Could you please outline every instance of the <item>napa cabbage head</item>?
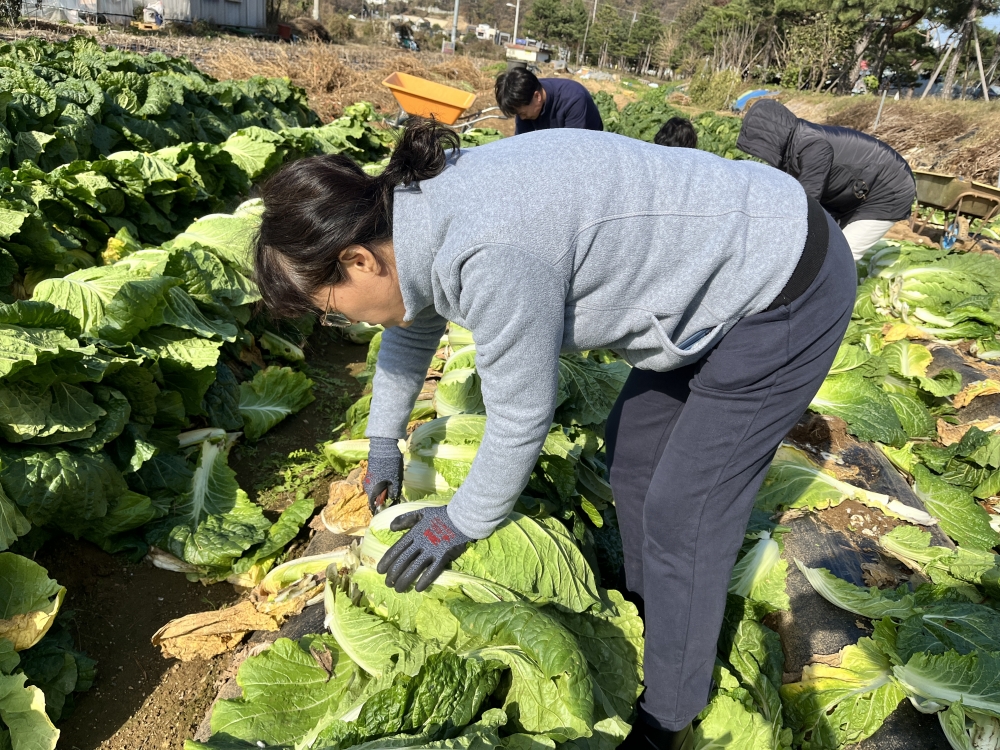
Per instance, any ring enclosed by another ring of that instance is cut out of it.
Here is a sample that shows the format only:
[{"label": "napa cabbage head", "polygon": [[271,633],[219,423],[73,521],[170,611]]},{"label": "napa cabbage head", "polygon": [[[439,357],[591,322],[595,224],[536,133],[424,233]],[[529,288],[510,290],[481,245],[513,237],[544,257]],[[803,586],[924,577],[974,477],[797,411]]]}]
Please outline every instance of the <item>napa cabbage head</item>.
[{"label": "napa cabbage head", "polygon": [[[602,607],[594,573],[569,531],[557,520],[549,518],[536,519],[512,512],[489,537],[473,542],[452,565],[451,576],[447,571],[436,581],[440,585],[470,586],[477,582],[468,578],[455,577],[454,572],[482,580],[481,585],[495,590],[495,583],[536,604],[554,603],[574,613]],[[404,503],[388,508],[374,517],[361,545],[360,552],[363,565],[375,568],[384,553],[403,533],[390,531],[391,521],[401,514],[427,507],[444,504],[444,498],[437,497],[420,501]]]}]

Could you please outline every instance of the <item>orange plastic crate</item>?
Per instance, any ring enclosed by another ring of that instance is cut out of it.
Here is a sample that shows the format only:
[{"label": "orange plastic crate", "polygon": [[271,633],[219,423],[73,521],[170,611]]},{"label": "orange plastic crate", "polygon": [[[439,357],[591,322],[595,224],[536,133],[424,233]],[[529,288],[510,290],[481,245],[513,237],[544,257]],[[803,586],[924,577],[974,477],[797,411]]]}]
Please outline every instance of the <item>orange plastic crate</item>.
[{"label": "orange plastic crate", "polygon": [[389,89],[401,107],[408,115],[428,118],[433,117],[445,124],[452,125],[475,101],[477,95],[455,88],[437,83],[415,76],[395,71],[382,82]]}]

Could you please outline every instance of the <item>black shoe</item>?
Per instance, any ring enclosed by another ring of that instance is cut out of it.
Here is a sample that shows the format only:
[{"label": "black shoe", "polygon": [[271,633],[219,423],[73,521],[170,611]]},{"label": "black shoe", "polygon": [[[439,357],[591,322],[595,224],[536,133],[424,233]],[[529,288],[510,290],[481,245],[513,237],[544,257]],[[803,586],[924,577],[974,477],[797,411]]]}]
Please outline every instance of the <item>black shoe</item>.
[{"label": "black shoe", "polygon": [[637,718],[628,736],[620,746],[618,750],[692,750],[694,746],[694,735],[691,723],[679,731],[664,730],[652,726]]}]

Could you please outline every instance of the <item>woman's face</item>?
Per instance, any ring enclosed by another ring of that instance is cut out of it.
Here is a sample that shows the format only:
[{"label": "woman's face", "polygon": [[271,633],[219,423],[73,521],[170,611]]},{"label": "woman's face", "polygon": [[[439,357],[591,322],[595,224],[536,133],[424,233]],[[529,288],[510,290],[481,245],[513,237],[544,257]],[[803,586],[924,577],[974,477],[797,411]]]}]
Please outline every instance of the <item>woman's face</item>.
[{"label": "woman's face", "polygon": [[359,245],[348,246],[341,254],[340,261],[347,279],[335,285],[322,285],[312,297],[313,302],[320,311],[341,313],[353,323],[360,322],[387,327],[409,325],[403,322],[405,307],[396,272],[391,240],[379,248],[384,260],[381,264],[369,250]]}]

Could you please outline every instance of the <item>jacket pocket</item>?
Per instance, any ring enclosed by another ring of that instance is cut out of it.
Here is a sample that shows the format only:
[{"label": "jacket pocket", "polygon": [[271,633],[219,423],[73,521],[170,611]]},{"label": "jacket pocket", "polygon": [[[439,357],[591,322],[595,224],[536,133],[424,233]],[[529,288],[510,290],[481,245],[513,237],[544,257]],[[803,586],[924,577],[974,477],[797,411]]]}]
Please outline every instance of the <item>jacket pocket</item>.
[{"label": "jacket pocket", "polygon": [[715,342],[719,333],[723,328],[725,324],[721,323],[711,328],[702,329],[688,336],[679,343],[674,343],[671,338],[666,332],[657,318],[652,315],[652,324],[660,339],[662,344],[667,351],[676,356],[685,359],[695,358],[712,346]]}]

